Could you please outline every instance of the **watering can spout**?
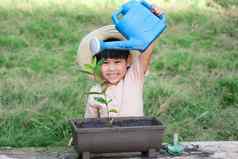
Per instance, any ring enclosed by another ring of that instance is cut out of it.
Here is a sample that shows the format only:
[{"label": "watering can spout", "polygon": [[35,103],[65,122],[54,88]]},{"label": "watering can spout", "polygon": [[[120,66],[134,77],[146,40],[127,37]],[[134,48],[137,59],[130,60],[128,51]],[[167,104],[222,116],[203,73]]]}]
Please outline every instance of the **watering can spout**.
[{"label": "watering can spout", "polygon": [[139,40],[134,39],[126,40],[119,41],[105,42],[96,38],[94,38],[90,40],[90,49],[94,55],[98,53],[103,50],[107,49],[111,49],[126,50],[134,50],[143,51],[144,49],[144,42]]}]

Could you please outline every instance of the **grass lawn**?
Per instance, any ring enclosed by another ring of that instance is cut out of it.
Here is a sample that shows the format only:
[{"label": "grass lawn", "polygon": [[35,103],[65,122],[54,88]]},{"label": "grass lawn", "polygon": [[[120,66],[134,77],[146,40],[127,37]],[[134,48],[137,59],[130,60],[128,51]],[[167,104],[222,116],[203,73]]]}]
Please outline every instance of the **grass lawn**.
[{"label": "grass lawn", "polygon": [[[0,146],[26,147],[31,146],[53,146],[66,145],[71,135],[68,120],[72,118],[83,118],[86,97],[84,94],[92,84],[79,70],[78,66],[75,64],[76,54],[80,40],[89,32],[101,26],[111,24],[111,13],[121,4],[121,0],[110,1],[106,0],[96,2],[91,0],[86,2],[75,0],[63,0],[59,1],[47,0],[2,0],[0,4],[0,137]],[[238,4],[233,0],[228,1],[216,0],[212,1],[202,0],[198,2],[194,0],[184,0],[175,4],[171,1],[161,2],[161,7],[165,6],[167,16],[168,26],[166,31],[157,42],[157,46],[153,54],[150,72],[145,81],[144,103],[146,115],[159,117],[167,127],[164,141],[169,142],[174,132],[180,133],[181,140],[187,141],[202,140],[238,140],[238,32]]]}]

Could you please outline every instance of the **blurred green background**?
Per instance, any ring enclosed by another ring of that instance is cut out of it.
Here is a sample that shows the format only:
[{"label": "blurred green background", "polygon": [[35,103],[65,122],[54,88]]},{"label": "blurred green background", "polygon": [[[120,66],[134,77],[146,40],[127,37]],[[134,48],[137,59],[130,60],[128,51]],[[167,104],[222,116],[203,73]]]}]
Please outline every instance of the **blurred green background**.
[{"label": "blurred green background", "polygon": [[[0,140],[0,146],[24,147],[33,146],[58,146],[67,145],[71,132],[68,120],[74,118],[83,118],[86,97],[84,93],[93,85],[80,71],[75,62],[76,54],[80,40],[89,32],[101,26],[111,24],[111,13],[126,0],[40,0],[1,0],[0,7]],[[214,140],[238,140],[238,12],[238,0],[150,0],[159,5],[167,13],[168,29],[161,36],[154,51],[149,76],[146,77],[145,83],[144,102],[146,115],[159,117],[167,126],[164,142],[169,142],[171,137],[175,132],[179,133],[181,140],[185,141]]]}]

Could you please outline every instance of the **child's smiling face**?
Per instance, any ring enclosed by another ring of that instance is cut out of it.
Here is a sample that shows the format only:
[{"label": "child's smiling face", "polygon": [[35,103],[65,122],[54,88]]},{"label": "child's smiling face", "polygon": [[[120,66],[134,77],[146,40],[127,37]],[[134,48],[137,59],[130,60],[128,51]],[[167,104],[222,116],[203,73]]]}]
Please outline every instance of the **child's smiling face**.
[{"label": "child's smiling face", "polygon": [[105,82],[108,82],[108,84],[115,85],[122,79],[123,79],[126,73],[127,69],[127,60],[122,58],[106,58],[108,59],[104,59],[104,61],[101,67],[101,71],[103,79],[107,81]]}]

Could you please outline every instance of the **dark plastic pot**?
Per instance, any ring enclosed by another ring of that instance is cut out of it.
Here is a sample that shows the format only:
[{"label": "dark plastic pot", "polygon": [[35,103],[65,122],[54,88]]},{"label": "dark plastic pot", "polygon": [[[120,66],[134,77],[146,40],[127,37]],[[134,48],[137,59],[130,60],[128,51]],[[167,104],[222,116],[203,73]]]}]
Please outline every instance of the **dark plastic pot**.
[{"label": "dark plastic pot", "polygon": [[90,158],[90,153],[104,153],[127,152],[141,152],[146,153],[146,151],[149,156],[153,155],[151,153],[159,150],[160,148],[164,131],[164,127],[162,123],[158,119],[151,117],[115,117],[111,126],[107,118],[97,119],[93,119],[77,120],[71,120],[72,127],[73,131],[73,140],[74,146],[77,152],[85,158]]}]

